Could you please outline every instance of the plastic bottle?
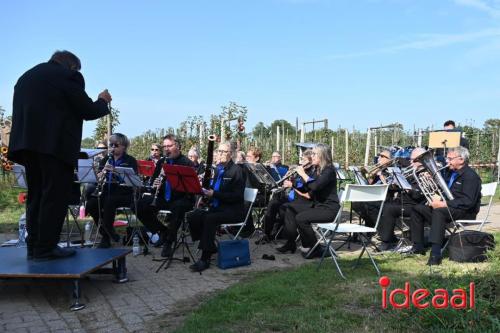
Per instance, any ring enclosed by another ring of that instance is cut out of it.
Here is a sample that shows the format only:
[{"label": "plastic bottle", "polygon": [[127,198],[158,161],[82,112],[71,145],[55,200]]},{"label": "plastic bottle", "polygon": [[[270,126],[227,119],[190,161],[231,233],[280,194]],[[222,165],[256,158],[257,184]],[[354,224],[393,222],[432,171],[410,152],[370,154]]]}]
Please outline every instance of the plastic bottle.
[{"label": "plastic bottle", "polygon": [[79,209],[79,217],[80,219],[84,219],[86,214],[85,210],[85,206],[83,205],[81,205]]},{"label": "plastic bottle", "polygon": [[137,234],[136,233],[133,237],[133,256],[138,256],[140,254],[141,250],[139,242],[139,238]]},{"label": "plastic bottle", "polygon": [[23,213],[20,218],[19,221],[19,235],[18,237],[19,245],[24,245],[26,241],[26,237],[27,233],[26,228],[26,215],[27,214]]},{"label": "plastic bottle", "polygon": [[86,242],[90,241],[91,235],[91,223],[92,222],[88,221],[85,223],[84,232],[84,238],[85,242]]}]

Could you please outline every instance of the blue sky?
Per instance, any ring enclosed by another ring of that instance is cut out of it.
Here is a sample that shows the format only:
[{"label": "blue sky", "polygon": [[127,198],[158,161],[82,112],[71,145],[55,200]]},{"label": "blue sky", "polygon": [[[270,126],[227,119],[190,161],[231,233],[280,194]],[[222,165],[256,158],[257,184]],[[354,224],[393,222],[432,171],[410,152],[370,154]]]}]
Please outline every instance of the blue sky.
[{"label": "blue sky", "polygon": [[[119,131],[131,136],[160,127],[175,127],[189,116],[219,113],[221,106],[234,101],[249,108],[247,130],[260,121],[267,123],[283,118],[291,122],[327,118],[331,128],[344,127],[364,130],[371,126],[399,122],[407,129],[430,126],[439,127],[447,119],[479,126],[488,118],[500,118],[500,0],[343,0],[151,1],[33,1],[3,1],[0,5],[0,40],[2,47],[0,66],[0,106],[11,112],[13,85],[22,73],[36,64],[47,60],[55,49],[68,49],[80,57],[89,95],[95,98],[101,89],[108,88],[113,96],[113,105],[121,111]],[[94,122],[84,124],[84,137],[92,133]]]}]

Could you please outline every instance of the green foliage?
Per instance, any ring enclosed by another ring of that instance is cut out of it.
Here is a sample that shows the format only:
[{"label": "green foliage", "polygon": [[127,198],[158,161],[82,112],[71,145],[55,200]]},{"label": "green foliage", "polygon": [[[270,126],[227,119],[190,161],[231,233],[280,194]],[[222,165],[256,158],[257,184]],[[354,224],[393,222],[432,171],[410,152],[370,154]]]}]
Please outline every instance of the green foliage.
[{"label": "green foliage", "polygon": [[[94,130],[93,138],[95,142],[103,141],[107,139],[107,126],[108,116],[100,118],[97,122],[96,127]],[[111,133],[114,133],[113,132],[116,127],[116,126],[120,124],[119,119],[119,115],[120,111],[118,109],[111,107]]]}]

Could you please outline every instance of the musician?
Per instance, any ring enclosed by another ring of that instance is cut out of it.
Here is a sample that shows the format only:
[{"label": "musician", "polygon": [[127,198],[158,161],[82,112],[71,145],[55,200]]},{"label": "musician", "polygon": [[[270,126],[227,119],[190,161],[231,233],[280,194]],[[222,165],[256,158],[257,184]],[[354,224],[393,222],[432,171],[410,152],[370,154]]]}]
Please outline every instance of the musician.
[{"label": "musician", "polygon": [[205,165],[204,163],[199,161],[200,156],[200,152],[199,151],[195,146],[188,151],[188,158],[192,161],[198,175],[202,175],[205,171]]},{"label": "musician", "polygon": [[[425,204],[425,197],[421,192],[416,181],[411,177],[409,177],[408,181],[413,188],[410,190],[404,190],[398,187],[397,197],[393,200],[387,200],[384,204],[378,227],[378,233],[380,236],[382,242],[379,246],[380,251],[386,251],[394,249],[398,240],[394,234],[395,226],[402,213],[404,217],[410,217],[413,212],[413,207],[418,204]],[[410,159],[410,167],[418,170],[421,166],[420,162],[415,162],[414,159],[426,151],[424,148],[417,148],[412,151]],[[372,219],[376,219],[376,215],[370,218]],[[378,215],[378,210],[376,212]]]},{"label": "musician", "polygon": [[[443,166],[446,165],[445,150],[444,148],[439,148],[435,149],[434,154],[436,160],[439,164]],[[461,132],[460,130],[456,128],[456,123],[452,120],[446,120],[443,125],[443,129],[448,132]],[[468,149],[469,149],[469,143],[468,139],[462,136],[460,138],[460,146],[464,147]],[[442,173],[443,176],[446,177],[446,168]]]},{"label": "musician", "polygon": [[155,166],[162,157],[162,148],[160,144],[154,143],[151,145],[150,152],[150,156],[145,160],[149,161],[153,161],[155,164]]},{"label": "musician", "polygon": [[267,168],[271,175],[275,180],[275,181],[279,181],[287,172],[289,168],[288,166],[284,165],[281,163],[282,159],[281,154],[277,151],[276,151],[272,153],[272,155],[271,162],[268,168]]},{"label": "musician", "polygon": [[[306,198],[305,195],[300,195],[307,192],[307,185],[302,178],[297,176],[286,180],[283,183],[282,188],[275,191],[267,206],[266,213],[264,219],[264,233],[263,237],[255,242],[257,244],[264,244],[271,241],[273,238],[272,233],[274,228],[279,222],[282,223],[286,209],[286,203],[293,202],[297,203],[299,201],[309,201],[310,199]],[[302,158],[300,164],[305,169],[307,174],[312,177],[315,169],[312,166],[312,150],[308,149],[302,154]],[[277,217],[279,214],[279,220]]]},{"label": "musician", "polygon": [[447,155],[448,167],[450,171],[449,176],[445,181],[448,185],[450,191],[454,198],[453,200],[448,200],[434,199],[430,205],[415,205],[411,220],[411,238],[414,244],[411,253],[421,254],[425,255],[424,240],[424,223],[430,223],[431,227],[429,237],[429,241],[432,245],[428,265],[440,265],[442,261],[441,246],[442,248],[446,225],[453,220],[464,219],[474,219],[479,211],[481,198],[481,180],[474,170],[468,166],[469,152],[467,148],[461,147],[449,149]]},{"label": "musician", "polygon": [[[173,190],[170,184],[165,178],[160,182],[159,174],[163,174],[162,168],[165,163],[171,165],[180,165],[193,167],[193,162],[181,153],[181,143],[176,136],[172,134],[168,134],[163,139],[163,144],[164,156],[157,164],[152,177],[154,180],[153,186],[155,190],[151,196],[145,196],[139,200],[137,210],[137,217],[151,233],[160,233],[160,240],[158,245],[163,245],[161,253],[161,257],[168,257],[172,255],[173,251],[173,246],[176,240],[178,230],[184,218],[185,213],[194,207],[194,197],[189,194]],[[168,210],[172,213],[168,219],[168,226],[164,225],[158,220],[157,215],[159,210]],[[156,196],[156,206],[152,204]]]},{"label": "musician", "polygon": [[212,200],[208,210],[196,210],[188,214],[187,216],[193,241],[199,240],[198,248],[202,250],[201,258],[197,262],[190,266],[191,270],[199,272],[209,268],[211,255],[216,252],[215,239],[215,235],[218,228],[221,224],[241,221],[245,219],[244,199],[245,183],[246,181],[244,172],[242,168],[233,162],[235,151],[229,143],[221,143],[218,148],[219,164],[216,169],[212,184],[209,189],[203,189],[203,194]]},{"label": "musician", "polygon": [[[294,253],[296,249],[296,245],[295,240],[297,236],[297,228],[300,235],[304,254],[308,252],[315,244],[317,240],[311,224],[316,223],[324,223],[333,221],[340,208],[339,201],[336,189],[336,170],[332,163],[329,146],[323,144],[319,144],[313,149],[312,158],[312,163],[316,168],[315,173],[311,176],[307,174],[303,167],[298,167],[296,170],[299,175],[305,182],[308,188],[308,192],[304,195],[312,200],[304,204],[288,204],[285,214],[285,232],[287,239],[286,244],[276,250],[282,253],[290,252]],[[318,247],[308,258],[320,256],[323,252],[322,247]]]},{"label": "musician", "polygon": [[8,150],[8,159],[25,166],[28,189],[28,196],[26,213],[28,234],[27,243],[27,259],[48,260],[72,255],[76,252],[71,249],[62,249],[57,246],[67,210],[69,197],[74,178],[74,169],[77,165],[78,156],[80,149],[83,120],[93,120],[109,114],[108,104],[111,100],[111,95],[105,90],[98,95],[98,99],[94,102],[90,99],[85,91],[84,79],[80,72],[81,66],[80,59],[69,51],[56,51],[48,62],[42,63],[25,72],[18,80],[14,88],[12,129]]},{"label": "musician", "polygon": [[251,148],[250,148],[246,155],[246,161],[249,163],[261,163],[262,153],[262,152],[259,148],[253,147]]},{"label": "musician", "polygon": [[121,238],[116,232],[113,225],[115,218],[117,208],[122,207],[130,207],[133,200],[133,188],[126,186],[121,186],[125,181],[113,172],[116,167],[130,167],[137,173],[137,162],[135,158],[127,154],[127,150],[130,144],[129,139],[123,134],[119,133],[115,133],[109,138],[110,146],[110,154],[100,161],[97,177],[102,182],[96,186],[99,193],[89,198],[86,205],[86,212],[91,215],[96,224],[100,222],[100,216],[102,216],[102,224],[99,230],[102,237],[98,248],[107,248],[111,247],[111,240],[118,242]]},{"label": "musician", "polygon": [[[369,227],[373,227],[375,226],[380,207],[380,202],[353,202],[351,206],[354,211],[365,221],[365,225]],[[372,175],[368,178],[368,182],[370,185],[375,184],[384,184],[387,182],[386,177],[386,167],[380,168]],[[390,150],[382,150],[377,156],[377,165],[385,165],[389,166],[392,156]]]}]

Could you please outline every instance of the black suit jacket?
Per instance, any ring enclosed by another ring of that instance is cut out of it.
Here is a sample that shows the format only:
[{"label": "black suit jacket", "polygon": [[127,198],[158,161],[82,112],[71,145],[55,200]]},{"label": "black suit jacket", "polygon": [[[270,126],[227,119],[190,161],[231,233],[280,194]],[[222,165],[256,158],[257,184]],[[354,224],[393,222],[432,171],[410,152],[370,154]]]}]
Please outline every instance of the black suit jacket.
[{"label": "black suit jacket", "polygon": [[[176,159],[170,159],[164,156],[157,162],[155,170],[152,177],[153,181],[159,176],[164,164],[170,160],[172,165],[176,165],[194,167],[194,163],[181,153]],[[191,194],[187,194],[183,192],[179,192],[172,189],[171,196],[171,201],[186,198],[192,201],[193,197]],[[165,182],[163,182],[158,193],[161,198],[164,198],[165,192]]]},{"label": "black suit jacket", "polygon": [[[479,212],[481,200],[481,180],[477,173],[467,165],[466,165],[457,171],[458,174],[451,187],[450,191],[454,198],[453,200],[447,200],[447,205],[452,208],[464,210],[468,213],[475,215]],[[446,178],[446,182],[448,183],[451,172]]]},{"label": "black suit jacket", "polygon": [[29,70],[20,77],[14,88],[12,128],[9,147],[9,159],[24,165],[24,151],[31,151],[51,155],[68,164],[76,166],[81,142],[83,120],[94,120],[109,113],[107,104],[102,98],[94,102],[89,98],[84,89],[85,85],[83,77],[79,72],[68,69],[53,61],[37,65]]},{"label": "black suit jacket", "polygon": [[[217,199],[221,202],[217,210],[231,210],[240,213],[244,213],[244,196],[246,180],[246,174],[240,166],[231,161],[230,160],[224,168],[224,173],[222,177],[222,181],[220,186],[219,191],[214,192],[213,198]],[[217,169],[214,176],[215,181],[217,178],[219,173]],[[213,186],[211,186],[212,190]]]},{"label": "black suit jacket", "polygon": [[337,194],[336,185],[336,170],[334,166],[330,165],[325,167],[319,175],[313,175],[314,180],[307,183],[307,186],[311,195],[312,193],[313,205],[315,207],[319,207],[331,209],[337,209],[339,202]]}]

